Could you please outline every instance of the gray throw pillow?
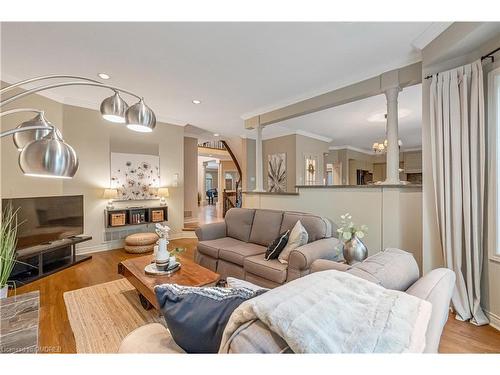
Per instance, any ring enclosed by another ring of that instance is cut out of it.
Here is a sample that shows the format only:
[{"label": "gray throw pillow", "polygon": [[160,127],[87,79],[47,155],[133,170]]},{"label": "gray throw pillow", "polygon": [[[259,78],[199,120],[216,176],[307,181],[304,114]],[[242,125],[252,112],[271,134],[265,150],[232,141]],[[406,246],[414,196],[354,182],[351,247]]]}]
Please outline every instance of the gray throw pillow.
[{"label": "gray throw pillow", "polygon": [[175,342],[187,353],[217,353],[220,345],[224,329],[233,311],[243,302],[266,291],[243,288],[195,287],[188,287],[175,284],[163,284],[155,287],[155,292],[161,312],[165,319],[168,328]]}]

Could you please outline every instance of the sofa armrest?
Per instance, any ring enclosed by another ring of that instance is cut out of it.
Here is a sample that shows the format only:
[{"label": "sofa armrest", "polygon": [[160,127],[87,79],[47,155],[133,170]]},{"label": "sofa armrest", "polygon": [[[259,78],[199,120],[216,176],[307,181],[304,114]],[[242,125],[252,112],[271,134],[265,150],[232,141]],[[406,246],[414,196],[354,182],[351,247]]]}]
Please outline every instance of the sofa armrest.
[{"label": "sofa armrest", "polygon": [[289,258],[289,268],[297,270],[305,270],[309,269],[314,261],[318,259],[323,259],[334,260],[342,258],[338,250],[340,242],[337,238],[331,237],[312,242],[299,247],[291,252]]},{"label": "sofa armrest", "polygon": [[351,266],[345,263],[341,263],[336,261],[323,259],[318,259],[313,262],[311,266],[311,273],[329,270],[335,270],[344,272],[350,270]]},{"label": "sofa armrest", "polygon": [[226,235],[226,222],[218,222],[216,223],[212,223],[203,225],[196,229],[195,233],[200,241],[212,240],[225,237]]}]

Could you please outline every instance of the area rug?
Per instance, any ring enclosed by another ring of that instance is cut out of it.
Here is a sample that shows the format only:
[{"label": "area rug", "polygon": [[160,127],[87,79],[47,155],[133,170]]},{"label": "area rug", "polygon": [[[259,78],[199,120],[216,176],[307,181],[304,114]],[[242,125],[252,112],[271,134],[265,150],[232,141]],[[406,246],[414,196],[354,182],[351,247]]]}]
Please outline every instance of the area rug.
[{"label": "area rug", "polygon": [[70,324],[75,337],[77,353],[116,353],[122,340],[128,333],[141,326],[149,323],[158,322],[165,324],[164,320],[155,309],[146,310],[141,306],[136,289],[125,279],[114,281],[63,293]]}]

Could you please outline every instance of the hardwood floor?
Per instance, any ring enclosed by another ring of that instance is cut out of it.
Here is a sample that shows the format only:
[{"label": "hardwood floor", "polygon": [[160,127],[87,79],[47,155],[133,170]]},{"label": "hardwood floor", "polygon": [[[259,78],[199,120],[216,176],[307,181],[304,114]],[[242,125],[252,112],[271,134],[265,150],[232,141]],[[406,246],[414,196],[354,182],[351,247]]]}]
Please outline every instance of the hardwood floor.
[{"label": "hardwood floor", "polygon": [[[34,290],[40,290],[41,305],[40,314],[40,336],[39,341],[41,352],[60,353],[75,353],[75,343],[72,331],[69,323],[63,298],[64,292],[103,283],[121,278],[117,271],[117,265],[121,260],[142,255],[129,254],[122,250],[114,250],[105,252],[94,253],[92,259],[17,289],[17,293],[24,293]],[[440,353],[500,353],[500,332],[489,326],[477,327],[471,324],[455,320],[453,316],[450,316],[441,340]],[[175,247],[184,247],[188,250],[182,256],[193,257],[196,239],[179,239],[171,241],[170,246]]]},{"label": "hardwood floor", "polygon": [[214,205],[203,205],[198,208],[198,213],[197,217],[185,221],[184,226],[184,230],[194,230],[201,225],[210,223],[223,221],[221,204],[218,203]]}]

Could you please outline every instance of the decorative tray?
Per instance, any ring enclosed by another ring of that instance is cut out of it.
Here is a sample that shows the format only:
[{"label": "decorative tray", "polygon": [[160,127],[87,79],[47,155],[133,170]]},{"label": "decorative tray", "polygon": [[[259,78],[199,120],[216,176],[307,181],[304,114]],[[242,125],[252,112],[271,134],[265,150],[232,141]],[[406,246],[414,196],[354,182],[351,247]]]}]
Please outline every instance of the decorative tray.
[{"label": "decorative tray", "polygon": [[156,265],[155,263],[151,263],[146,266],[144,270],[147,275],[156,276],[167,276],[171,275],[176,272],[181,268],[181,264],[178,262],[176,262],[171,265],[169,265],[168,269],[164,271],[160,270],[158,270]]}]

